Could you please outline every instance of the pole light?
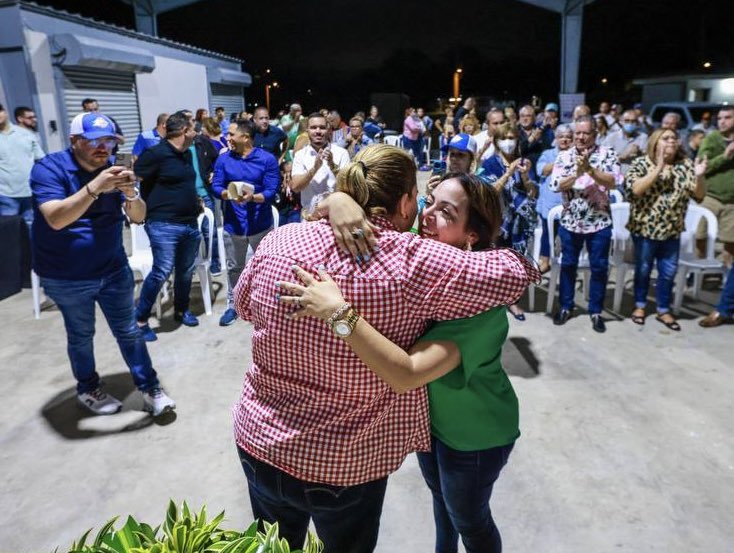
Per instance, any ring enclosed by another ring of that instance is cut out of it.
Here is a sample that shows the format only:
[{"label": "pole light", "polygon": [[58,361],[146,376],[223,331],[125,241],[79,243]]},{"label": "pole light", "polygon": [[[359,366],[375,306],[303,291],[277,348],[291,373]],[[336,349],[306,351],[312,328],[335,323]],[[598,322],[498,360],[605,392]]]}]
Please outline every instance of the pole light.
[{"label": "pole light", "polygon": [[460,96],[460,80],[463,72],[462,68],[457,68],[453,74],[453,97],[458,99]]}]

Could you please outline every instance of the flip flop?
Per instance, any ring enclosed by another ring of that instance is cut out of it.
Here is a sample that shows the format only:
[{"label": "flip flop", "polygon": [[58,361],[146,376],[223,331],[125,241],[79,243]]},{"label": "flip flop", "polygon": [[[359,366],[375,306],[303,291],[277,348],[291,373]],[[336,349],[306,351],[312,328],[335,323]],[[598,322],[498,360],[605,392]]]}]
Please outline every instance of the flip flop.
[{"label": "flip flop", "polygon": [[632,322],[638,325],[644,325],[645,323],[645,315],[634,315],[634,313],[631,317]]},{"label": "flip flop", "polygon": [[666,322],[660,315],[656,315],[656,320],[663,324],[668,328],[674,331],[679,331],[681,330],[681,326],[679,324],[676,320]]},{"label": "flip flop", "polygon": [[507,310],[516,320],[521,321],[525,321],[526,319],[525,314],[524,312],[514,313],[508,306]]}]

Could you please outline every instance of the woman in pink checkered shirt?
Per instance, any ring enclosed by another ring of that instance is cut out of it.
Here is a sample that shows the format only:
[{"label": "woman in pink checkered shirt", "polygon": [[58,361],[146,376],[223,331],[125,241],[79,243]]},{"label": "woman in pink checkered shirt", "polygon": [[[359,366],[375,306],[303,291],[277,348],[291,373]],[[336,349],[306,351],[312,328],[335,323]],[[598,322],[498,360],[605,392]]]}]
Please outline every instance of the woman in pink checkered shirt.
[{"label": "woman in pink checkered shirt", "polygon": [[[432,493],[438,551],[457,551],[459,535],[467,552],[501,552],[501,538],[491,515],[489,502],[493,486],[519,435],[517,398],[501,363],[501,353],[508,329],[505,308],[497,307],[469,318],[435,323],[407,353],[359,316],[345,340],[364,363],[398,393],[427,385],[431,418],[432,452],[417,454],[421,471]],[[499,195],[474,176],[454,173],[448,175],[433,191],[420,218],[419,232],[423,238],[437,240],[464,249],[482,250],[492,247],[498,235],[502,215]],[[348,305],[338,287],[324,270],[319,271],[318,279],[300,268],[295,270],[305,286],[283,283],[283,303],[297,302],[301,307],[292,317],[315,316],[335,325]],[[349,196],[337,193],[327,203],[336,236],[350,235],[359,227],[366,236],[361,251],[372,238],[368,224],[354,222],[365,216],[359,207]]]}]

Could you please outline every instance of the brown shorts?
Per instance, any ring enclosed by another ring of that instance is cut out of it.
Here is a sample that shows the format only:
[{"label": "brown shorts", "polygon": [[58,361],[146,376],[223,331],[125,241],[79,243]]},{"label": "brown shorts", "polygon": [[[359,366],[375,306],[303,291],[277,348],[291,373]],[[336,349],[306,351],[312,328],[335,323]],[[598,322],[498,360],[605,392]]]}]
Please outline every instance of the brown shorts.
[{"label": "brown shorts", "polygon": [[[719,225],[718,234],[718,240],[725,243],[734,243],[734,203],[723,203],[707,195],[700,205],[710,210],[716,216]],[[701,219],[698,226],[696,234],[696,239],[702,240],[707,237],[707,224],[705,219]]]}]

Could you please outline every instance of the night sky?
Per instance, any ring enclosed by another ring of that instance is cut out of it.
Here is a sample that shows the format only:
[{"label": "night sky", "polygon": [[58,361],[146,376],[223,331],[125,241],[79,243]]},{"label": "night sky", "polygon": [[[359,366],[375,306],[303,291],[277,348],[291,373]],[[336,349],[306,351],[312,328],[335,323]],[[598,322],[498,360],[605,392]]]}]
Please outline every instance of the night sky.
[{"label": "night sky", "polygon": [[[158,16],[159,36],[243,58],[245,70],[254,76],[254,84],[246,93],[249,102],[262,102],[267,67],[282,88],[274,90],[271,100],[274,107],[300,100],[308,110],[326,106],[342,109],[345,113],[367,108],[370,92],[404,92],[414,104],[434,108],[437,97],[450,97],[453,69],[463,67],[461,93],[525,102],[535,93],[545,101],[555,100],[559,86],[560,15],[514,0],[465,0],[444,3],[433,0],[370,0],[363,2],[344,0],[269,0],[264,2],[206,0]],[[734,71],[734,43],[731,39],[731,0],[681,1],[659,0],[599,0],[585,7],[579,88],[593,104],[603,98],[629,103],[639,100],[640,90],[630,85],[633,78],[669,74]],[[133,8],[120,1],[43,0],[39,3],[134,29]],[[706,60],[714,64],[709,71],[701,66]]]}]

